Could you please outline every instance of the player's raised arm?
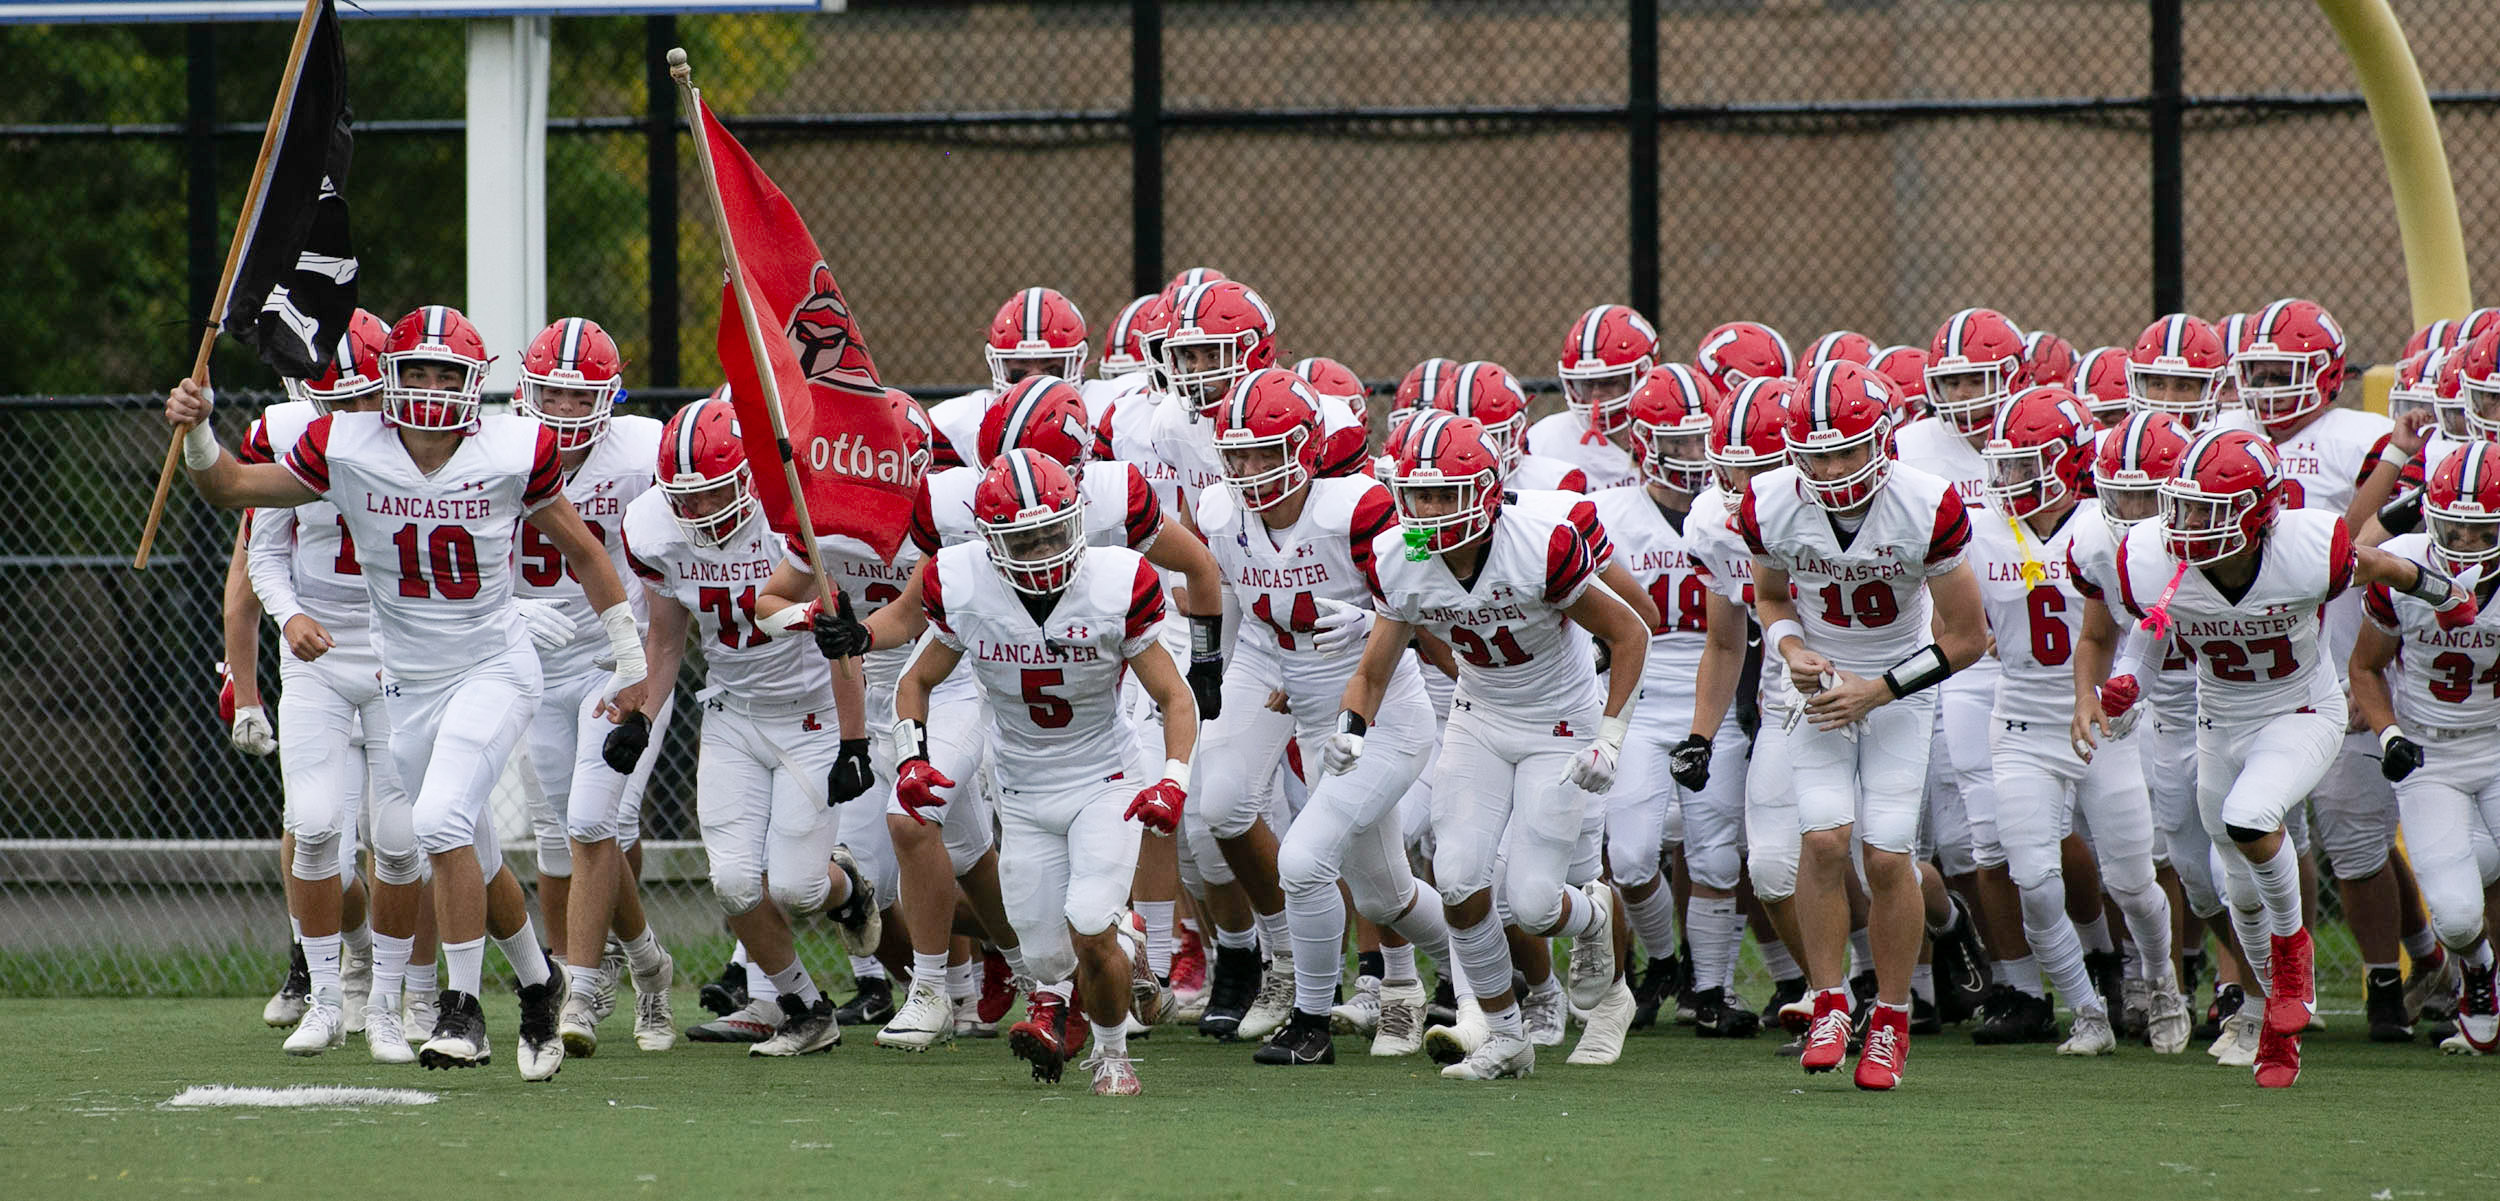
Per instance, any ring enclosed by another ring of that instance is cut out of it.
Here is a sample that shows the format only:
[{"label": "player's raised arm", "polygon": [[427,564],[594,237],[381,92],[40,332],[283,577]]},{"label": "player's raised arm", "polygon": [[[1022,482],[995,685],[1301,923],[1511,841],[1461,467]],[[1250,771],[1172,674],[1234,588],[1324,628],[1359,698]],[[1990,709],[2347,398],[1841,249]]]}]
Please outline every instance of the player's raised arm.
[{"label": "player's raised arm", "polygon": [[170,425],[186,428],[182,453],[185,469],[202,498],[219,508],[292,507],[319,499],[321,494],[289,466],[276,463],[242,464],[219,443],[209,423],[213,410],[213,390],[186,378],[168,394],[164,413]]}]

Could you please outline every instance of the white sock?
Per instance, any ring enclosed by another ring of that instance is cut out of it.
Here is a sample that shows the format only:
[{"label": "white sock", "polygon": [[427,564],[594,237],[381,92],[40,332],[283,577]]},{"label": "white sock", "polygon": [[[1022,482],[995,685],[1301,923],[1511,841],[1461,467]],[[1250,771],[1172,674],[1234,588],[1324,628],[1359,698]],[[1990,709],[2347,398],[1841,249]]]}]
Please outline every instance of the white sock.
[{"label": "white sock", "polygon": [[1647,897],[1636,899],[1626,896],[1626,922],[1642,947],[1647,958],[1656,959],[1670,957],[1676,950],[1674,899],[1671,888],[1662,879]]},{"label": "white sock", "polygon": [[668,966],[668,958],[652,930],[647,925],[643,932],[633,939],[624,940],[623,944],[632,974],[639,978],[647,978]]},{"label": "white sock", "polygon": [[961,964],[949,964],[945,975],[947,994],[951,1000],[959,1001],[975,996],[978,990],[978,961],[967,961]]},{"label": "white sock", "polygon": [[405,990],[408,994],[433,1000],[440,990],[438,969],[435,963],[419,964],[411,963],[406,966],[405,981]]},{"label": "white sock", "polygon": [[822,997],[815,983],[798,960],[794,958],[791,964],[781,972],[768,973],[778,996],[795,996],[811,1009]]},{"label": "white sock", "polygon": [[1851,957],[1850,976],[1855,977],[1873,969],[1870,934],[1867,928],[1861,927],[1852,931],[1849,937],[1849,944]]},{"label": "white sock", "polygon": [[1110,1025],[1094,1024],[1089,1022],[1099,1055],[1106,1058],[1127,1058],[1126,1039],[1127,1035],[1125,1022]]},{"label": "white sock", "polygon": [[408,960],[412,952],[412,939],[384,935],[376,932],[372,935],[373,955],[373,981],[369,1006],[387,1011],[394,1011],[400,1006],[410,972]]},{"label": "white sock", "polygon": [[2076,923],[2075,928],[2082,945],[2087,952],[2094,953],[2108,952],[2116,949],[2108,926],[2106,909],[2089,923]]},{"label": "white sock", "polygon": [[864,956],[851,960],[850,966],[855,982],[863,984],[872,980],[884,980],[888,978],[888,974],[882,962],[874,957]]},{"label": "white sock", "polygon": [[571,989],[582,992],[585,996],[607,983],[604,979],[604,975],[597,966],[586,966],[568,963],[563,968]]},{"label": "white sock", "polygon": [[1278,912],[1271,914],[1261,913],[1255,914],[1254,922],[1259,940],[1268,956],[1289,955],[1293,950],[1288,922],[1284,912],[1281,908]]},{"label": "white sock", "polygon": [[1933,1003],[1935,994],[1933,979],[1933,967],[1931,963],[1919,963],[1914,966],[1911,987],[1912,997]]},{"label": "white sock", "polygon": [[1235,949],[1253,949],[1257,946],[1258,936],[1255,927],[1245,928],[1238,931],[1228,930],[1218,926],[1215,930],[1215,942],[1218,948]]},{"label": "white sock", "polygon": [[943,989],[947,980],[948,965],[946,952],[922,953],[914,951],[912,968],[913,982]]},{"label": "white sock", "polygon": [[1571,938],[1575,941],[1586,938],[1611,938],[1611,933],[1607,924],[1601,920],[1597,907],[1582,889],[1566,887],[1561,894],[1566,907],[1561,925],[1553,932],[1554,936]]},{"label": "white sock", "polygon": [[1010,947],[998,947],[997,949],[1002,958],[1007,964],[1011,975],[1016,976],[1029,977],[1020,946]]},{"label": "white sock", "polygon": [[360,925],[353,928],[343,929],[340,936],[343,950],[347,953],[370,958],[373,933],[368,925]]},{"label": "white sock", "polygon": [[442,956],[447,966],[448,985],[446,990],[476,997],[481,985],[485,939],[480,938],[458,943],[444,942],[441,947]]},{"label": "white sock", "polygon": [[2403,936],[2403,945],[2408,956],[2416,960],[2429,958],[2438,948],[2436,932],[2427,925]]},{"label": "white sock", "polygon": [[759,965],[749,959],[742,962],[748,978],[748,989],[751,1000],[770,1008],[780,994],[770,975]]},{"label": "white sock", "polygon": [[1774,982],[1794,979],[1802,976],[1803,972],[1783,942],[1775,938],[1761,943],[1758,948],[1766,969]]},{"label": "white sock", "polygon": [[1453,928],[1450,933],[1453,955],[1469,988],[1479,996],[1487,995],[1483,990],[1499,992],[1508,989],[1513,969],[1508,949],[1498,917],[1490,913],[1481,921],[1472,927]]},{"label": "white sock", "polygon": [[1999,961],[1998,966],[2007,984],[2034,998],[2044,998],[2046,993],[2039,964],[2035,956],[2025,955],[2019,958]]},{"label": "white sock", "polygon": [[300,944],[303,937],[301,922],[290,916],[289,921],[291,942]]},{"label": "white sock", "polygon": [[2487,968],[2492,966],[2494,961],[2492,949],[2488,940],[2480,940],[2470,949],[2462,953],[2467,964],[2477,968]]},{"label": "white sock", "polygon": [[1150,971],[1159,979],[1168,979],[1171,973],[1171,961],[1176,945],[1175,921],[1176,901],[1139,901],[1132,906],[1143,921],[1145,932],[1145,952]]},{"label": "white sock", "polygon": [[302,941],[309,973],[312,992],[315,997],[326,995],[337,997],[341,990],[341,940],[338,933],[324,936],[305,936]]},{"label": "white sock", "polygon": [[545,983],[550,976],[547,956],[537,939],[532,922],[525,916],[520,926],[510,937],[494,937],[493,941],[512,967],[518,984],[523,988]]},{"label": "white sock", "polygon": [[2301,926],[2298,862],[2289,839],[2284,838],[2274,856],[2262,863],[2250,858],[2249,866],[2258,886],[2264,909],[2268,933],[2278,937],[2290,937],[2300,932]]},{"label": "white sock", "polygon": [[1383,981],[1414,982],[1419,980],[1415,950],[1413,943],[1397,944],[1393,945],[1384,943],[1381,948],[1384,966]]},{"label": "white sock", "polygon": [[1697,989],[1725,989],[1731,986],[1743,930],[1743,922],[1734,897],[1708,898],[1696,895],[1690,898],[1687,909],[1686,934],[1692,948],[1691,976]]},{"label": "white sock", "polygon": [[1488,1026],[1492,1032],[1515,1038],[1524,1037],[1520,1007],[1515,1004],[1498,1011],[1483,1010]]}]

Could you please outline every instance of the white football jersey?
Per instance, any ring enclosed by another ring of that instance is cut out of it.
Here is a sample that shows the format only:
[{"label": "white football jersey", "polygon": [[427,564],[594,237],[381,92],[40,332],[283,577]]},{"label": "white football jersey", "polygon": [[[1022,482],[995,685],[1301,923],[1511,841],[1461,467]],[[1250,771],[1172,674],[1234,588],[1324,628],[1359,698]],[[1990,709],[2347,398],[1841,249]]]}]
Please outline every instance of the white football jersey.
[{"label": "white football jersey", "polygon": [[[1168,396],[1154,410],[1151,426],[1145,433],[1148,454],[1166,465],[1174,474],[1179,506],[1193,516],[1201,494],[1226,487],[1221,462],[1214,443],[1214,422],[1194,415],[1187,402]],[[1360,449],[1355,447],[1345,462],[1329,462],[1330,449],[1342,443],[1351,447],[1353,441],[1341,438],[1342,432],[1362,428],[1349,406],[1335,397],[1319,396],[1319,409],[1323,451],[1318,474],[1327,477],[1356,474],[1367,460]]]},{"label": "white football jersey", "polygon": [[945,548],[926,563],[921,598],[934,638],[964,655],[956,670],[974,677],[993,717],[993,774],[1004,796],[1057,794],[1131,773],[1134,739],[1123,709],[1121,686],[1130,657],[1153,645],[1166,608],[1159,576],[1140,554],[1118,547],[1090,547],[1079,559],[1067,586],[1039,621],[990,561],[986,545],[970,541]]},{"label": "white football jersey", "polygon": [[1411,559],[1401,524],[1376,537],[1370,558],[1375,611],[1425,630],[1449,643],[1460,661],[1456,697],[1499,717],[1537,721],[1591,712],[1602,704],[1588,638],[1563,612],[1597,581],[1600,562],[1583,530],[1596,525],[1594,503],[1575,497],[1583,523],[1541,501],[1505,500],[1490,532],[1475,579],[1461,584],[1437,553]]},{"label": "white football jersey", "polygon": [[[1078,479],[1086,537],[1089,545],[1123,547],[1143,553],[1162,531],[1163,514],[1151,487],[1138,467],[1126,462],[1098,459],[1085,464]],[[910,538],[923,555],[932,556],[945,546],[983,539],[974,515],[974,497],[986,472],[968,466],[932,471],[925,476],[917,499]]]},{"label": "white football jersey", "polygon": [[[906,538],[891,561],[884,560],[863,542],[843,535],[825,535],[817,540],[818,551],[838,591],[850,598],[855,616],[861,620],[899,598],[925,555],[917,543]],[[870,694],[890,694],[911,656],[911,647],[903,646],[867,654],[863,659],[863,679]],[[789,561],[801,571],[813,575],[804,545],[785,535],[784,542]],[[880,718],[872,712],[872,723]]]},{"label": "white football jersey", "polygon": [[[1680,523],[1673,520],[1654,502],[1646,488],[1610,488],[1590,497],[1617,557],[1658,608],[1661,623],[1653,629],[1643,668],[1644,697],[1676,697],[1688,717],[1698,669],[1707,640],[1708,574],[1699,557],[1699,526],[1711,519],[1708,514],[1686,513]],[[1644,704],[1644,712],[1656,716],[1676,706]]]},{"label": "white football jersey", "polygon": [[1151,407],[1155,396],[1153,373],[1139,370],[1109,379],[1092,379],[1076,381],[1085,407],[1089,426],[1097,426],[1118,406],[1124,404]]},{"label": "white football jersey", "polygon": [[757,514],[720,547],[702,547],[687,539],[662,492],[652,488],[628,504],[622,529],[631,568],[646,587],[675,601],[692,616],[691,636],[703,651],[708,695],[719,695],[740,708],[773,711],[832,708],[831,669],[807,634],[771,639],[756,625],[755,606],[759,591],[784,558],[785,542]]},{"label": "white football jersey", "polygon": [[[1991,712],[1997,720],[2061,725],[2071,719],[2074,709],[2072,654],[2081,634],[2085,595],[2070,578],[2070,546],[2080,531],[2091,529],[2107,535],[2095,500],[2084,500],[2071,509],[2055,532],[2043,538],[2026,523],[2019,532],[2002,520],[1975,520],[1968,555],[1981,591],[1989,626],[1995,635],[1994,654],[2002,666]],[[2039,568],[2037,583],[2024,577],[2026,560]]]},{"label": "white football jersey", "polygon": [[[2398,661],[2388,672],[2398,724],[2409,731],[2483,729],[2500,723],[2500,616],[2482,610],[2472,625],[2453,630],[2441,629],[2433,606],[2412,596],[2393,591],[2383,584],[2370,584],[2362,591],[2368,621],[2399,641]],[[2427,563],[2431,550],[2430,535],[2416,532],[2387,540],[2379,549],[2417,563]]]},{"label": "white football jersey", "polygon": [[[2201,569],[2186,570],[2168,607],[2175,637],[2198,665],[2198,716],[2231,723],[2260,721],[2339,700],[2344,673],[2326,659],[2320,609],[2347,589],[2356,555],[2341,517],[2320,510],[2288,509],[2278,515],[2266,539],[2255,579],[2236,601],[2223,595]],[[2162,525],[2157,519],[2133,527],[2119,549],[2118,591],[2127,613],[2138,619],[2158,601],[2178,565],[2162,546]]]},{"label": "white football jersey", "polygon": [[1519,491],[1555,491],[1584,494],[1590,491],[1588,477],[1576,466],[1565,460],[1522,452],[1504,477],[1504,488]]},{"label": "white football jersey", "polygon": [[1582,471],[1590,492],[1640,485],[1629,451],[1593,431],[1583,416],[1566,409],[1537,420],[1527,428],[1522,452],[1563,462]]},{"label": "white football jersey", "polygon": [[[1735,500],[1714,482],[1696,495],[1685,528],[1696,573],[1705,586],[1750,614],[1754,606],[1753,579],[1754,558],[1735,526]],[[1774,663],[1770,669],[1758,671],[1757,708],[1764,711],[1793,702],[1797,696],[1787,673]]]},{"label": "white football jersey", "polygon": [[[1808,497],[1796,467],[1781,467],[1754,478],[1739,509],[1739,529],[1750,551],[1760,560],[1787,573],[1806,645],[1841,668],[1866,678],[1879,675],[1934,640],[1927,580],[1962,564],[1972,523],[1955,490],[1942,478],[1897,462],[1863,515],[1859,530],[1844,541],[1834,521]],[[1766,648],[1766,662],[1777,662],[1777,648]]]},{"label": "white football jersey", "polygon": [[[661,422],[641,415],[612,415],[605,435],[592,445],[582,463],[565,477],[564,491],[609,556],[624,586],[638,623],[647,619],[647,603],[626,560],[621,534],[624,515],[631,502],[653,485],[662,430]],[[594,671],[593,661],[607,653],[607,640],[574,571],[565,562],[554,542],[533,526],[524,524],[517,535],[517,595],[562,604],[575,618],[575,638],[563,647],[538,652],[549,678]]]},{"label": "white football jersey", "polygon": [[[2299,430],[2278,440],[2269,437],[2281,461],[2285,507],[2319,509],[2343,515],[2361,484],[2374,470],[2379,453],[2387,446],[2393,428],[2391,420],[2382,414],[2330,406]],[[2245,430],[2267,436],[2247,410],[2235,410],[2219,417],[2215,428]]]},{"label": "white football jersey", "polygon": [[1900,430],[1896,439],[1896,460],[1949,482],[1975,521],[1990,505],[1986,492],[1987,466],[1979,451],[1942,419],[1930,417],[1916,420]]},{"label": "white football jersey", "polygon": [[[365,646],[369,640],[369,600],[354,545],[339,509],[325,498],[292,509],[256,510],[249,517],[248,573],[265,611],[280,628],[298,611],[314,617],[340,646]],[[308,401],[288,401],[269,406],[250,428],[236,457],[246,463],[270,463],[295,444],[318,414]]]},{"label": "white football jersey", "polygon": [[927,407],[926,412],[938,437],[938,443],[931,447],[932,469],[978,464],[979,431],[994,395],[990,389],[982,388],[966,394],[940,401]]},{"label": "white football jersey", "polygon": [[1269,648],[1292,692],[1305,693],[1343,686],[1361,657],[1361,642],[1335,655],[1322,655],[1311,644],[1320,599],[1331,600],[1369,610],[1372,600],[1360,558],[1371,554],[1374,542],[1397,522],[1388,487],[1366,476],[1311,481],[1298,519],[1288,528],[1274,529],[1242,506],[1231,488],[1211,489],[1199,498],[1198,524],[1239,607],[1243,623],[1238,636],[1244,650]]},{"label": "white football jersey", "polygon": [[[1118,400],[1097,419],[1094,457],[1115,459],[1133,464],[1145,475],[1167,517],[1179,517],[1181,500],[1178,470],[1162,458],[1152,442],[1163,409],[1169,406],[1166,396],[1148,386]],[[1144,372],[1122,377],[1123,381]]]},{"label": "white football jersey", "polygon": [[[2081,596],[2104,602],[2120,630],[2122,649],[2128,639],[2149,640],[2149,634],[2141,632],[2119,597],[2116,565],[2118,544],[2105,519],[2083,526],[2071,526],[2067,532],[2068,582]],[[2177,638],[2165,638],[2158,646],[2146,645],[2139,650],[2145,666],[2139,677],[2140,701],[2166,723],[2186,723],[2196,713],[2196,673],[2194,664]]]},{"label": "white football jersey", "polygon": [[431,475],[418,470],[394,429],[376,412],[327,414],[312,421],[282,461],[299,480],[338,507],[365,580],[386,674],[394,680],[426,680],[457,676],[502,648],[526,639],[514,599],[515,531],[525,518],[562,495],[562,474],[553,434],[529,418],[500,414],[483,415],[479,432],[465,436],[449,459]]}]

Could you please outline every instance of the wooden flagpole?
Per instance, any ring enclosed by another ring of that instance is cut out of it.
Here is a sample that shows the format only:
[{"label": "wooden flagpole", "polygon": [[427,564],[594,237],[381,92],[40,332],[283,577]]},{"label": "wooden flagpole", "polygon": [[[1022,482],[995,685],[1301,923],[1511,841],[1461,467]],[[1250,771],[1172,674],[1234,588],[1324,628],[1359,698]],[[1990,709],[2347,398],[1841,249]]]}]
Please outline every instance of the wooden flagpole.
[{"label": "wooden flagpole", "polygon": [[[724,261],[771,424],[774,441],[807,556],[817,584],[819,610],[830,615],[836,608],[830,577],[824,565],[794,458],[777,381],[727,221],[705,125],[699,89],[691,83],[691,70],[685,49],[678,47],[668,51],[669,72],[684,97],[694,126],[694,145],[714,216]],[[854,677],[859,669],[855,659],[839,659],[838,667],[846,678]]]},{"label": "wooden flagpole", "polygon": [[[292,105],[309,37],[323,0],[306,0],[253,170],[215,294],[215,300],[200,341],[189,378],[200,386],[209,384],[209,364],[245,243],[264,189],[266,173],[277,144],[282,121]],[[162,519],[188,425],[173,429],[134,560],[133,569],[144,570],[149,562],[153,541]]]}]

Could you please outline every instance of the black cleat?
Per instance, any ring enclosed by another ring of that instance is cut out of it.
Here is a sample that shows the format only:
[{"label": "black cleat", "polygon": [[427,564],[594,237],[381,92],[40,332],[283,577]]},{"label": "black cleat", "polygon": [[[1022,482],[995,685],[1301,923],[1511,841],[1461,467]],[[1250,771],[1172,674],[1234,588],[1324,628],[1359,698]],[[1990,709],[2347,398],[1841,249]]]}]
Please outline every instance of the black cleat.
[{"label": "black cleat", "polygon": [[1332,1017],[1327,1014],[1314,1015],[1305,1013],[1297,1008],[1288,1019],[1253,1055],[1254,1062],[1266,1065],[1295,1066],[1313,1064],[1333,1064],[1335,1060],[1331,1031]]},{"label": "black cleat", "polygon": [[524,1079],[536,1081],[550,1078],[560,1070],[564,1055],[557,1028],[569,984],[563,968],[550,962],[550,979],[517,989],[520,1014],[518,1029],[519,1048],[517,1052]]},{"label": "black cleat", "polygon": [[820,1053],[839,1045],[841,1035],[830,998],[820,994],[812,1006],[794,995],[785,993],[777,999],[785,1019],[773,1036],[749,1048],[750,1057],[792,1057]]},{"label": "black cleat", "polygon": [[2404,998],[2404,978],[2396,968],[2376,968],[2368,971],[2365,981],[2365,1009],[2371,1041],[2385,1043],[2411,1043],[2415,1037],[2414,1024],[2408,1020]]},{"label": "black cleat", "polygon": [[474,995],[446,990],[439,995],[437,1020],[434,1033],[419,1051],[419,1061],[427,1069],[446,1069],[482,1066],[491,1061],[480,1004]]},{"label": "black cleat", "polygon": [[1669,999],[1682,993],[1689,983],[1683,960],[1677,955],[1648,959],[1634,990],[1636,1009],[1630,1028],[1634,1030],[1648,1029],[1655,1024],[1660,1011]]},{"label": "black cleat", "polygon": [[1773,993],[1758,1014],[1760,1023],[1765,1026],[1774,1026],[1780,1024],[1780,1012],[1786,1006],[1805,998],[1808,990],[1806,980],[1801,976],[1775,981]]},{"label": "black cleat", "polygon": [[2182,995],[2193,1000],[2210,965],[2208,954],[2200,945],[2197,949],[2186,951],[2180,955],[2179,982]]},{"label": "black cleat", "polygon": [[719,975],[701,986],[698,999],[703,1008],[717,1016],[725,1017],[744,1008],[748,1004],[747,974],[744,965],[732,962],[726,964]]},{"label": "black cleat", "polygon": [[2084,957],[2086,970],[2095,990],[2100,996],[2106,1013],[2115,1021],[2124,1009],[2123,988],[2123,956],[2117,951],[2087,951]]},{"label": "black cleat", "polygon": [[1943,1027],[1936,1005],[1925,998],[1913,994],[1909,1030],[1914,1037],[1941,1034]]},{"label": "black cleat", "polygon": [[1993,982],[1987,955],[1965,903],[1959,896],[1947,893],[1951,915],[1945,928],[1930,931],[1933,947],[1932,962],[1936,992],[1935,1003],[1941,1023],[1965,1022],[1977,1014]]},{"label": "black cleat", "polygon": [[883,1027],[896,1013],[890,980],[882,977],[859,979],[855,996],[833,1012],[840,1025]]},{"label": "black cleat", "polygon": [[1433,1026],[1454,1026],[1457,1021],[1456,1001],[1453,983],[1447,975],[1442,975],[1437,982],[1426,1009],[1426,1028]]},{"label": "black cleat", "polygon": [[1239,1027],[1255,997],[1265,969],[1265,962],[1255,948],[1231,948],[1218,945],[1211,969],[1206,1008],[1198,1024],[1198,1033],[1224,1041],[1234,1041]]},{"label": "black cleat", "polygon": [[1732,1002],[1723,989],[1713,988],[1695,993],[1695,1029],[1698,1037],[1713,1039],[1751,1039],[1759,1034],[1761,1023],[1759,1015],[1737,1003]]},{"label": "black cleat", "polygon": [[1997,985],[1991,990],[1978,1024],[1972,1028],[1972,1040],[1976,1045],[1991,1046],[2060,1041],[2053,1008],[2045,997],[2034,997],[2008,985]]},{"label": "black cleat", "polygon": [[2222,1023],[2237,1013],[2245,1002],[2244,990],[2237,984],[2217,984],[2212,1002],[2207,1009],[2204,1022],[2195,1030],[2194,1038],[2209,1042],[2220,1037]]}]

